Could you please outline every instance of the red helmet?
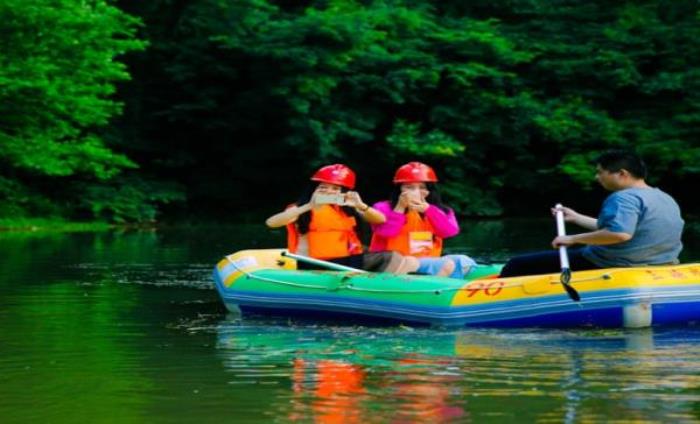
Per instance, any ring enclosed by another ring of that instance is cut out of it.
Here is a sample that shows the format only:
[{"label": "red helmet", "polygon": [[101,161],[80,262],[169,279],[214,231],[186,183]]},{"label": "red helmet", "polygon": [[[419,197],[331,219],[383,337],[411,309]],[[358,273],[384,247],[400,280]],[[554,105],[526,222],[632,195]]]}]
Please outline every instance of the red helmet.
[{"label": "red helmet", "polygon": [[434,170],[429,166],[420,162],[410,162],[398,168],[395,174],[393,181],[395,183],[431,182],[437,182],[438,180]]},{"label": "red helmet", "polygon": [[320,168],[311,178],[312,181],[324,182],[326,183],[333,184],[345,187],[352,190],[355,186],[356,177],[354,172],[348,167],[342,164],[332,164]]}]

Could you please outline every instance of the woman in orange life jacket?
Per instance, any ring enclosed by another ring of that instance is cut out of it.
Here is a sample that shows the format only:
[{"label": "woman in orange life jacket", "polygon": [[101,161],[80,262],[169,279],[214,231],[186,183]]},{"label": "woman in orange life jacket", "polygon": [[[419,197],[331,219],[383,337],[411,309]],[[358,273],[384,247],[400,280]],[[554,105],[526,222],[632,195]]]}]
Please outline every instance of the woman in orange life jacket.
[{"label": "woman in orange life jacket", "polygon": [[442,251],[443,239],[457,235],[460,229],[453,210],[442,204],[436,183],[438,179],[433,169],[428,165],[418,162],[410,162],[398,168],[393,179],[395,186],[390,200],[376,203],[373,207],[387,218],[381,223],[372,223],[373,233],[369,250],[373,252],[387,250],[397,251],[402,254],[418,257],[420,264],[417,273],[463,278],[477,263],[466,255],[447,255],[441,257]]},{"label": "woman in orange life jacket", "polygon": [[[296,203],[289,206],[283,211],[268,218],[265,222],[269,228],[287,227],[288,251],[369,271],[389,272],[398,274],[416,271],[419,262],[414,258],[406,258],[394,252],[363,253],[363,248],[357,233],[358,217],[372,224],[382,224],[386,217],[380,212],[364,203],[358,193],[354,190],[356,177],[354,172],[344,164],[335,164],[322,167],[311,177],[311,181],[319,183],[307,190]],[[298,268],[303,269],[317,268],[302,262],[298,262]]]}]

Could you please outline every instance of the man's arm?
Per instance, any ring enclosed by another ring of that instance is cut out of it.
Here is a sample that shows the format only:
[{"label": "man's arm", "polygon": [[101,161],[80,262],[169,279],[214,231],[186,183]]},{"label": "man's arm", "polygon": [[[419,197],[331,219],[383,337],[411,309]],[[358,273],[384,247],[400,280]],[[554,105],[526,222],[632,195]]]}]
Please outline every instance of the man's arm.
[{"label": "man's arm", "polygon": [[575,221],[574,222],[581,227],[589,230],[593,230],[597,229],[597,219],[592,217],[580,214],[579,214]]},{"label": "man's arm", "polygon": [[631,239],[633,235],[622,232],[613,232],[604,229],[590,232],[577,234],[573,235],[559,236],[553,239],[552,245],[555,249],[561,246],[570,246],[576,244],[599,245],[607,245],[621,243]]},{"label": "man's arm", "polygon": [[[566,222],[570,222],[588,230],[597,230],[597,219],[586,215],[581,214],[570,208],[566,207],[562,207],[563,216]],[[554,216],[557,210],[556,208],[552,208],[551,211]]]}]

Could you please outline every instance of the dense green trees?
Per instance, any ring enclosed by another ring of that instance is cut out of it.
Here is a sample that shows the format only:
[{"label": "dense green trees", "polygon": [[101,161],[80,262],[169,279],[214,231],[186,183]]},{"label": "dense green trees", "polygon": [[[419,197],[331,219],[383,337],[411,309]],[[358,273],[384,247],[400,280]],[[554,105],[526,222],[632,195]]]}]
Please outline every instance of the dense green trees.
[{"label": "dense green trees", "polygon": [[[590,158],[605,147],[633,146],[650,159],[655,179],[683,200],[692,193],[686,183],[698,183],[700,151],[700,5],[693,0],[620,2],[560,0],[458,1],[402,0],[366,1],[217,0],[128,2],[117,3],[124,11],[143,20],[140,36],[150,47],[126,56],[133,80],[120,83],[116,96],[126,105],[123,116],[112,120],[109,129],[98,130],[116,111],[110,83],[126,76],[114,57],[144,45],[133,36],[138,21],[101,2],[32,1],[1,9],[3,32],[12,34],[14,48],[0,50],[0,58],[15,71],[0,70],[3,113],[0,117],[0,158],[10,171],[0,171],[0,193],[15,196],[10,204],[22,206],[17,193],[30,190],[24,182],[41,180],[31,204],[58,204],[58,199],[79,198],[82,209],[96,215],[131,220],[151,219],[158,203],[188,198],[167,213],[236,215],[243,210],[268,210],[293,199],[314,166],[333,161],[346,162],[359,172],[362,192],[371,200],[385,195],[394,167],[404,161],[418,159],[435,165],[442,178],[445,197],[463,214],[527,213],[529,204],[544,210],[551,200],[586,200],[574,193],[591,186]],[[28,72],[37,59],[58,75]],[[56,20],[48,40],[41,36],[42,19]],[[67,47],[75,39],[84,44],[78,54]],[[67,182],[55,193],[56,181]]]},{"label": "dense green trees", "polygon": [[6,199],[0,206],[0,215],[40,214],[47,215],[76,211],[73,207],[62,207],[62,203],[80,199],[76,183],[104,182],[114,178],[122,169],[138,167],[123,154],[114,152],[105,142],[99,131],[121,107],[109,97],[115,92],[114,81],[128,79],[124,64],[112,60],[115,56],[144,47],[143,43],[132,38],[138,21],[103,1],[6,0],[0,3],[0,139],[0,195]]}]

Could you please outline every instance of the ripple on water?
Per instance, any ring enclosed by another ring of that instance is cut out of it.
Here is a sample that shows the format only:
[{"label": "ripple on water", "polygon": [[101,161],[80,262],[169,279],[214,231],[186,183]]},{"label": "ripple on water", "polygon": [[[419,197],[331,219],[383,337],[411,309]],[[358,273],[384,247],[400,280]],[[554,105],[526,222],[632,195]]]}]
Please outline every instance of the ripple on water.
[{"label": "ripple on water", "polygon": [[212,265],[192,263],[185,265],[174,263],[170,264],[166,263],[157,264],[147,263],[116,263],[112,264],[96,263],[80,263],[70,267],[80,270],[84,278],[91,280],[97,279],[101,281],[107,280],[119,283],[160,287],[182,287],[211,290],[215,287],[212,278]]}]

